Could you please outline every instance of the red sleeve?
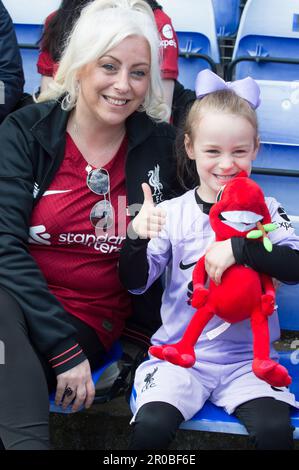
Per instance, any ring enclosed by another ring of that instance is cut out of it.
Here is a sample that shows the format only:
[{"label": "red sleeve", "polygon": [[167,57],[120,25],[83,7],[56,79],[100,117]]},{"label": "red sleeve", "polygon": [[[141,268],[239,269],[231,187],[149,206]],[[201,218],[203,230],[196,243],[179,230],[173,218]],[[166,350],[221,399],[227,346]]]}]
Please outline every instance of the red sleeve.
[{"label": "red sleeve", "polygon": [[161,75],[163,79],[177,79],[178,75],[178,40],[170,19],[164,12],[163,10],[157,9],[154,12],[155,18],[161,41],[162,56],[161,71]]},{"label": "red sleeve", "polygon": [[46,76],[52,77],[56,71],[55,63],[52,59],[48,51],[46,50],[41,50],[39,54],[37,64],[37,69],[39,74]]},{"label": "red sleeve", "polygon": [[[48,51],[48,50],[44,49],[42,45],[42,47],[38,57],[37,63],[37,67],[38,73],[42,75],[51,77],[55,74],[57,69],[57,65],[53,60]],[[56,12],[57,11],[53,12],[46,18],[45,23],[45,29],[46,29],[48,25],[50,20],[52,19]]]}]

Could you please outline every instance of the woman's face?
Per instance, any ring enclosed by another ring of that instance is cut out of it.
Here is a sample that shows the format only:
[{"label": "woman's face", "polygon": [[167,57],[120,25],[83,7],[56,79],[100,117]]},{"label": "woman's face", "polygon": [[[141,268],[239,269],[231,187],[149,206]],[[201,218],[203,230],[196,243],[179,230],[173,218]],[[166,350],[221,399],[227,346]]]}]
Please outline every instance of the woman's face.
[{"label": "woman's face", "polygon": [[150,83],[150,48],[148,43],[144,37],[140,36],[130,36],[125,39],[116,47],[108,51],[101,57],[97,60],[90,63],[83,67],[77,76],[79,83],[79,92],[76,110],[81,119],[96,120],[102,125],[111,126],[123,126],[126,120],[143,102]]}]

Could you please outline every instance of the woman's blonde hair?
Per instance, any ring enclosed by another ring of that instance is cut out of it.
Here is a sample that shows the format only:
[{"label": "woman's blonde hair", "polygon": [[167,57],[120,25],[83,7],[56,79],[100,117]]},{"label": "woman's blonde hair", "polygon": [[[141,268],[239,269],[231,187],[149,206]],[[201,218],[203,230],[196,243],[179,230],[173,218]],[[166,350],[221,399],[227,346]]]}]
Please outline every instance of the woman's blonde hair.
[{"label": "woman's blonde hair", "polygon": [[199,178],[197,173],[195,161],[190,159],[187,154],[184,142],[186,134],[193,144],[196,130],[199,125],[201,120],[208,111],[213,111],[230,114],[243,117],[250,123],[254,130],[255,148],[259,146],[258,131],[258,125],[257,116],[255,111],[246,100],[237,95],[233,90],[219,90],[205,95],[203,98],[195,100],[186,117],[184,127],[178,132],[176,146],[176,153],[178,160],[178,177],[182,185],[187,189],[196,186]]},{"label": "woman's blonde hair", "polygon": [[86,65],[96,60],[129,36],[135,35],[145,37],[150,47],[151,62],[150,73],[150,84],[141,110],[146,112],[149,116],[158,121],[168,121],[170,111],[163,98],[163,91],[159,64],[160,52],[159,48],[160,42],[154,17],[151,9],[144,0],[94,0],[84,8],[68,39],[56,74],[48,89],[39,96],[37,101],[57,100],[64,95],[61,103],[62,109],[68,111],[75,107],[78,94],[78,89],[76,76],[79,70]]}]

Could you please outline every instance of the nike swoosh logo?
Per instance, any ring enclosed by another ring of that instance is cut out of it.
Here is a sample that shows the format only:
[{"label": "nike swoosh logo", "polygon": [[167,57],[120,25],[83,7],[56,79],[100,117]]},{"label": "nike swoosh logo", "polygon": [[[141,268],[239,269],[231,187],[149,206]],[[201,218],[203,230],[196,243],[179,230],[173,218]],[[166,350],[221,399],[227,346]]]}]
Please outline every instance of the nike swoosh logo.
[{"label": "nike swoosh logo", "polygon": [[45,191],[43,194],[43,196],[47,196],[50,195],[64,193],[72,191],[70,190],[47,190],[49,191]]},{"label": "nike swoosh logo", "polygon": [[183,264],[182,260],[179,265],[180,269],[185,270],[186,270],[194,266],[194,264],[195,266],[197,262],[195,262],[188,264]]},{"label": "nike swoosh logo", "polygon": [[271,386],[271,388],[275,391],[280,392],[282,392],[285,391],[274,386]]}]

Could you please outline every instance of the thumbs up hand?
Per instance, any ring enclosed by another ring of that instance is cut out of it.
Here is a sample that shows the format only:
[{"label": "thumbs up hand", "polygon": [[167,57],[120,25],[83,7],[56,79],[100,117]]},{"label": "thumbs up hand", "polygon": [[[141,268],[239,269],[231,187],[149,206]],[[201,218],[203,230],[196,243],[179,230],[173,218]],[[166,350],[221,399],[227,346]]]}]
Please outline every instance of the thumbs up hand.
[{"label": "thumbs up hand", "polygon": [[132,226],[134,230],[140,238],[153,238],[158,236],[165,223],[166,219],[166,215],[164,210],[158,207],[155,207],[152,196],[151,189],[147,183],[143,183],[142,188],[144,196],[144,201],[140,211],[133,221]]}]

